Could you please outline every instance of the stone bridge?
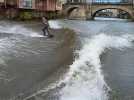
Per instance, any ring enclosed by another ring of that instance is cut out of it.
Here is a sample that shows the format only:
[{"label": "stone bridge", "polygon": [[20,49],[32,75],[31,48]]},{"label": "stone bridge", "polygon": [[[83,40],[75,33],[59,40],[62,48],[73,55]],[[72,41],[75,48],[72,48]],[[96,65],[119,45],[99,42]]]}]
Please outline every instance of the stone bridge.
[{"label": "stone bridge", "polygon": [[[134,20],[134,9],[132,4],[99,4],[95,3],[95,4],[90,5],[92,4],[68,4],[64,5],[63,12],[63,14],[69,18],[82,19],[94,19],[95,16],[99,11],[107,9],[116,9],[121,10],[127,12],[132,20]],[[75,9],[75,13],[76,12],[78,13],[72,14],[72,13]]]}]

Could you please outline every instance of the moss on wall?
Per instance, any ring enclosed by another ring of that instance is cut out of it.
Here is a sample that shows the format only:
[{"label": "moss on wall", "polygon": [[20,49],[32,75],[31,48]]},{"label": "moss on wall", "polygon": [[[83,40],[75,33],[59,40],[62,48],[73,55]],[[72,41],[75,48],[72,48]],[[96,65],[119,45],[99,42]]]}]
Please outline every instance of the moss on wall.
[{"label": "moss on wall", "polygon": [[31,20],[33,17],[32,11],[22,10],[24,11],[20,11],[19,15],[19,19],[24,20]]},{"label": "moss on wall", "polygon": [[0,19],[3,18],[9,19],[20,20],[30,20],[37,19],[41,19],[42,16],[45,16],[49,19],[61,18],[60,12],[59,14],[57,10],[57,12],[48,11],[50,12],[39,11],[26,9],[5,9],[1,11],[0,14]]}]

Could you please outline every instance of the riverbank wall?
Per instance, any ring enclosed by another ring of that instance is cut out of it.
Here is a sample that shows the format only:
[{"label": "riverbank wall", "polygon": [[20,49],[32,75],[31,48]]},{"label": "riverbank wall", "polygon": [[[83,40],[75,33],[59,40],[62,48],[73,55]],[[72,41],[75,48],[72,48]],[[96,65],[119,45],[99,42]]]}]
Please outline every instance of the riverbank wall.
[{"label": "riverbank wall", "polygon": [[61,15],[61,11],[41,11],[30,9],[23,9],[9,8],[2,8],[4,9],[0,8],[0,19],[6,19],[21,20],[28,20],[39,19],[43,16],[45,16],[49,19],[52,19],[61,18],[62,14]]}]

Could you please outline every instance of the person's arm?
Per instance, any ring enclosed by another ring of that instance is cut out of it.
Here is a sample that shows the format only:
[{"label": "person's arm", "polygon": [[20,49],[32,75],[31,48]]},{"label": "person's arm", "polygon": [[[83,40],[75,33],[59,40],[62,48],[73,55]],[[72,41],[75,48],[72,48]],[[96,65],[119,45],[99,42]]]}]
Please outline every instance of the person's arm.
[{"label": "person's arm", "polygon": [[47,21],[43,16],[42,20],[43,24],[45,24],[46,26],[47,22]]},{"label": "person's arm", "polygon": [[47,21],[48,28],[50,28],[49,22]]}]

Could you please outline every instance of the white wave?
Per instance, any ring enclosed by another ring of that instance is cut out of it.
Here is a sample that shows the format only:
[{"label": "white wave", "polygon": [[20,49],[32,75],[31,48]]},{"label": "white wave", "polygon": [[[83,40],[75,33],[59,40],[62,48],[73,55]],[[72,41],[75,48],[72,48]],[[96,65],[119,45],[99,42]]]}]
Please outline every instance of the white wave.
[{"label": "white wave", "polygon": [[27,36],[36,37],[43,37],[43,35],[38,34],[40,33],[35,32],[31,29],[26,28],[21,25],[11,25],[13,26],[9,25],[4,25],[6,26],[0,26],[0,30],[1,34],[3,31],[3,33],[14,34],[19,34]]},{"label": "white wave", "polygon": [[50,20],[49,22],[50,28],[57,29],[61,29],[63,27],[59,24],[61,23],[58,23],[58,22],[54,20]]},{"label": "white wave", "polygon": [[100,17],[95,17],[95,20],[99,20],[112,21],[127,21],[127,19],[116,18],[112,18]]},{"label": "white wave", "polygon": [[122,50],[123,48],[127,48],[132,46],[131,40],[132,42],[134,39],[131,37],[134,37],[134,36],[127,35],[119,36],[111,36],[103,34],[102,34],[94,36],[90,39],[86,39],[85,43],[83,47],[79,52],[79,58],[76,59],[70,67],[69,72],[65,75],[65,79],[63,80],[62,81],[67,85],[61,90],[60,95],[60,100],[108,100],[108,93],[110,90],[109,86],[106,83],[104,79],[104,77],[101,70],[101,65],[100,56],[107,48],[109,49],[114,48]]},{"label": "white wave", "polygon": [[93,39],[85,39],[85,42],[83,48],[78,52],[78,49],[77,52],[79,53],[79,58],[75,60],[73,64],[70,67],[69,71],[65,76],[63,80],[61,79],[59,82],[58,80],[54,83],[51,84],[47,87],[40,90],[26,98],[24,99],[26,100],[37,95],[48,92],[49,91],[61,86],[62,85],[66,84],[66,86],[61,90],[60,95],[60,100],[108,100],[108,93],[111,89],[110,88],[106,83],[104,79],[104,77],[101,71],[101,67],[100,56],[107,48],[109,49],[114,48],[122,50],[122,49],[131,47],[132,45],[132,41],[134,40],[134,36],[129,34],[120,36],[111,36],[103,34],[100,34],[93,37],[91,38]]}]

